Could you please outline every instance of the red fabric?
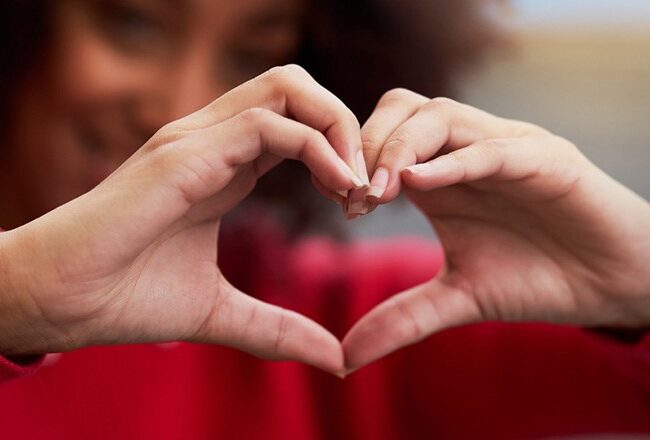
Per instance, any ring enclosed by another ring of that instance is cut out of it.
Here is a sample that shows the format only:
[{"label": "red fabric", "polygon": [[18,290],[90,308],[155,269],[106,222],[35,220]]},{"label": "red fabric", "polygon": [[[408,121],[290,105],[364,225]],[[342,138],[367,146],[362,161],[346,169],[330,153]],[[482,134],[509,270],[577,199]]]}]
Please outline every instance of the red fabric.
[{"label": "red fabric", "polygon": [[[266,439],[429,438],[456,439],[485,438],[512,439],[599,432],[650,433],[650,336],[633,343],[621,343],[597,333],[576,328],[534,324],[504,324],[488,323],[444,331],[373,364],[342,380],[298,364],[262,361],[227,348],[192,344],[101,347],[64,354],[55,364],[40,369],[39,373],[0,385],[0,438],[45,439],[161,439],[262,438]],[[245,241],[240,234],[223,266],[232,282],[266,300],[297,310],[321,322],[339,337],[366,311],[392,293],[422,281],[434,274],[440,265],[441,251],[435,244],[407,238],[341,246],[325,240],[312,239],[291,247],[283,247],[281,235],[265,234],[263,247],[252,237]],[[6,380],[16,368],[0,360],[0,377]]]},{"label": "red fabric", "polygon": [[41,356],[30,359],[26,362],[19,362],[16,360],[10,360],[1,356],[0,357],[0,383],[31,374],[35,372],[42,363],[43,357]]}]

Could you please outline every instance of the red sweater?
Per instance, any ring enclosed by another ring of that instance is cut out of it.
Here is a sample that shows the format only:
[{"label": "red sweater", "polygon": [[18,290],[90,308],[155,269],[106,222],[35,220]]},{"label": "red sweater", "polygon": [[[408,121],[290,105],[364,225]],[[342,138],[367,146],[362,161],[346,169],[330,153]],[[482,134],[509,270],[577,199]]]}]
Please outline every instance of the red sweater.
[{"label": "red sweater", "polygon": [[[357,372],[344,381],[301,364],[265,362],[225,347],[192,344],[123,346],[92,348],[65,354],[49,366],[42,364],[35,374],[0,357],[0,433],[0,439],[230,439],[431,438],[456,439],[490,438],[511,439],[598,432],[650,433],[650,334],[625,342],[593,331],[551,325],[486,323],[444,331],[415,346],[404,349]],[[341,337],[356,319],[386,296],[433,276],[441,263],[441,251],[434,243],[415,238],[400,238],[380,242],[338,245],[326,240],[310,239],[288,247],[280,235],[265,233],[263,242],[253,237],[227,245],[230,249],[222,267],[236,285],[268,301],[302,312],[320,322]],[[243,273],[239,268],[257,268]]]}]

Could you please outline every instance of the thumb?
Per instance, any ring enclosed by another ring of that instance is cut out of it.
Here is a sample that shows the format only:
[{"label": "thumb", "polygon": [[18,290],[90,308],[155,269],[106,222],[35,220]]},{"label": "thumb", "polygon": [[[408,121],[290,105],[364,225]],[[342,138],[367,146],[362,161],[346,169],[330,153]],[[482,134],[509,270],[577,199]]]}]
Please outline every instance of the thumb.
[{"label": "thumb", "polygon": [[222,284],[224,289],[219,295],[219,300],[191,342],[215,343],[232,347],[265,359],[278,360],[293,360],[308,364],[339,376],[344,373],[344,364],[340,341],[324,328],[312,320],[296,312],[263,302],[245,294],[224,280]]},{"label": "thumb", "polygon": [[342,343],[346,367],[348,372],[362,367],[400,348],[419,342],[434,333],[443,329],[480,320],[480,310],[471,295],[441,279],[436,278],[395,295],[378,305],[364,316],[349,330]]}]

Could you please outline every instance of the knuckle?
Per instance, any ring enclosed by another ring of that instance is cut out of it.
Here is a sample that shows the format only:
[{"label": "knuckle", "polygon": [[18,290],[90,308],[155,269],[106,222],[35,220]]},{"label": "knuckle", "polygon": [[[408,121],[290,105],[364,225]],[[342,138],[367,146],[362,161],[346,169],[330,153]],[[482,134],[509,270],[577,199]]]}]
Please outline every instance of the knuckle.
[{"label": "knuckle", "polygon": [[288,81],[299,79],[311,78],[310,76],[304,68],[296,64],[288,64],[281,66],[276,66],[268,70],[263,76],[265,79],[273,84],[283,84]]},{"label": "knuckle", "polygon": [[569,162],[570,161],[578,163],[585,163],[589,161],[580,150],[578,146],[572,142],[560,136],[552,134],[549,134],[548,138],[548,143],[554,146],[554,147],[558,153],[556,156],[558,157],[562,156],[567,158]]},{"label": "knuckle", "polygon": [[393,168],[394,164],[403,162],[414,163],[416,162],[416,156],[415,152],[408,148],[406,139],[400,136],[395,136],[386,141],[381,149],[380,156],[378,160],[378,166],[383,166],[389,168]]},{"label": "knuckle", "polygon": [[147,141],[143,147],[144,151],[151,151],[164,145],[176,143],[188,135],[188,130],[182,128],[174,122],[166,124],[162,127]]},{"label": "knuckle", "polygon": [[290,320],[289,313],[286,309],[281,309],[273,346],[273,354],[276,356],[281,356],[284,351],[288,334],[289,318]]},{"label": "knuckle", "polygon": [[502,140],[494,139],[488,139],[480,142],[473,148],[463,148],[456,151],[451,155],[461,162],[465,162],[475,160],[482,162],[493,162],[503,155],[503,151],[507,146],[507,142]]},{"label": "knuckle", "polygon": [[407,145],[406,141],[403,137],[399,136],[395,136],[390,138],[385,142],[383,146],[383,150],[390,152],[397,152],[405,149]]},{"label": "knuckle", "polygon": [[417,341],[423,338],[427,334],[426,329],[422,327],[410,310],[407,304],[406,304],[400,299],[394,299],[393,305],[398,313],[401,317],[400,321],[401,325],[397,328],[400,339],[413,341]]},{"label": "knuckle", "polygon": [[326,145],[327,143],[326,137],[319,131],[315,129],[310,127],[305,127],[305,140],[298,154],[298,160],[304,162],[307,158],[308,154],[312,151],[321,150],[322,146]]},{"label": "knuckle", "polygon": [[259,107],[253,107],[245,110],[238,114],[238,118],[245,124],[258,127],[268,120],[270,111],[266,109]]},{"label": "knuckle", "polygon": [[317,145],[323,145],[328,143],[326,136],[323,133],[316,129],[312,127],[306,126],[307,128],[307,138],[313,140],[316,144]]},{"label": "knuckle", "polygon": [[516,130],[513,137],[534,136],[543,136],[552,135],[549,131],[535,124],[521,121],[517,121]]},{"label": "knuckle", "polygon": [[265,80],[272,83],[276,83],[283,79],[285,74],[284,73],[284,66],[275,66],[270,69],[263,74],[262,73],[261,79]]},{"label": "knuckle", "polygon": [[298,76],[303,77],[310,77],[306,69],[299,65],[294,63],[290,63],[292,64],[288,64],[281,67],[286,73],[288,75]]},{"label": "knuckle", "polygon": [[348,119],[349,120],[351,125],[355,130],[355,131],[360,133],[361,129],[361,125],[356,115],[350,109],[346,107],[346,109],[345,114]]},{"label": "knuckle", "polygon": [[459,167],[471,160],[474,155],[484,156],[485,153],[479,149],[472,151],[465,149],[460,149],[447,154],[448,158],[455,162],[455,165],[459,166]]},{"label": "knuckle", "polygon": [[180,161],[181,157],[174,143],[168,143],[158,148],[147,157],[146,162],[147,166],[158,175],[162,175],[173,169]]},{"label": "knuckle", "polygon": [[440,112],[446,112],[456,107],[458,104],[457,102],[449,98],[445,97],[437,97],[430,100],[423,106],[425,110],[429,111]]},{"label": "knuckle", "polygon": [[286,94],[289,89],[296,87],[296,83],[304,83],[307,81],[314,81],[304,68],[296,64],[289,64],[282,66],[277,66],[272,68],[257,78],[257,80],[262,88],[268,90],[269,96],[273,101],[278,101],[277,106],[280,109],[285,109],[286,105]]},{"label": "knuckle", "polygon": [[549,140],[552,142],[560,148],[572,151],[579,150],[577,146],[572,142],[563,137],[557,135],[551,134],[550,133]]},{"label": "knuckle", "polygon": [[362,148],[364,152],[376,153],[380,151],[381,149],[380,141],[378,136],[371,132],[362,132],[361,137]]},{"label": "knuckle", "polygon": [[403,88],[394,88],[385,92],[381,97],[379,102],[384,105],[393,103],[400,102],[407,100],[411,100],[416,97],[421,96],[416,93],[407,89]]},{"label": "knuckle", "polygon": [[354,131],[360,135],[361,135],[361,126],[359,121],[356,115],[343,103],[337,99],[337,104],[328,111],[331,115],[331,119],[336,123],[341,124],[347,128]]},{"label": "knuckle", "polygon": [[[507,140],[499,139],[485,139],[478,144],[483,149],[487,151],[494,152],[501,149],[505,148],[508,144]],[[462,149],[458,151],[464,151]]]}]

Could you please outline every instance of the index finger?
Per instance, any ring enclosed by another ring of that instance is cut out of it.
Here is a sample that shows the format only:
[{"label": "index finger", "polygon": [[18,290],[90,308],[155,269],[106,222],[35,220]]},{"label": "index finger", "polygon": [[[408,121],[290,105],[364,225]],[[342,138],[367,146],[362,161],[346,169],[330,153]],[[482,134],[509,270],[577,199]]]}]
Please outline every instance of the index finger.
[{"label": "index finger", "polygon": [[226,93],[202,109],[178,121],[181,126],[190,129],[202,128],[219,123],[236,115],[249,108],[265,108],[309,126],[323,133],[329,142],[342,159],[353,169],[363,182],[368,182],[368,175],[358,163],[358,154],[361,150],[360,125],[355,115],[341,100],[313,79],[302,67],[295,65],[289,65],[274,68]]},{"label": "index finger", "polygon": [[398,128],[393,133],[385,142],[377,160],[376,169],[385,168],[388,172],[388,182],[383,195],[377,199],[383,204],[393,199],[399,194],[401,187],[400,173],[405,168],[430,159],[442,151],[451,151],[465,147],[482,140],[500,138],[517,138],[530,133],[535,129],[542,130],[531,124],[498,117],[473,107],[445,98],[435,98],[422,105],[418,111]]}]

